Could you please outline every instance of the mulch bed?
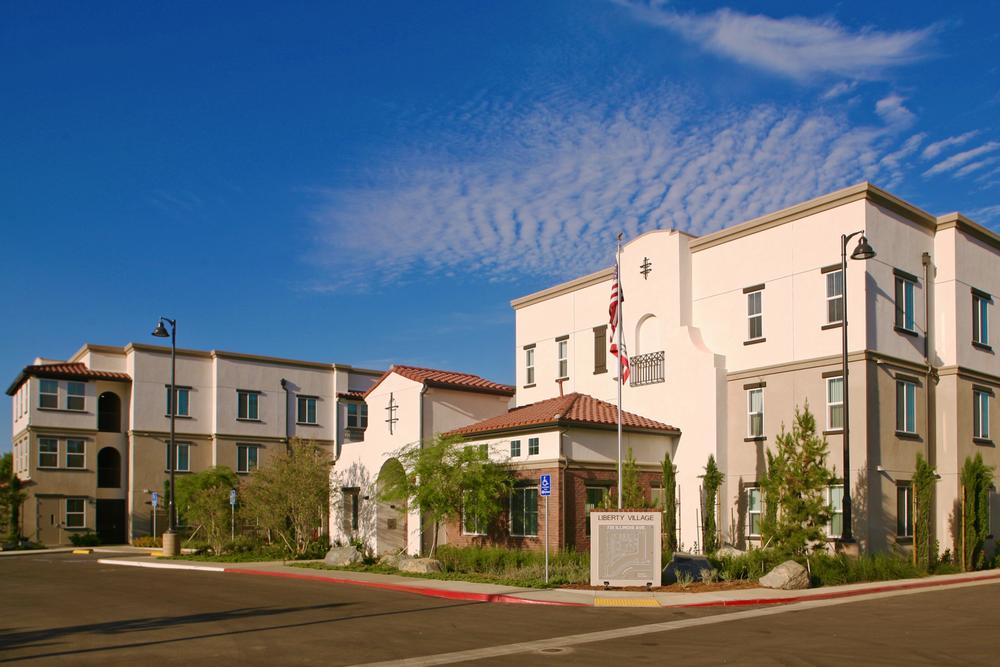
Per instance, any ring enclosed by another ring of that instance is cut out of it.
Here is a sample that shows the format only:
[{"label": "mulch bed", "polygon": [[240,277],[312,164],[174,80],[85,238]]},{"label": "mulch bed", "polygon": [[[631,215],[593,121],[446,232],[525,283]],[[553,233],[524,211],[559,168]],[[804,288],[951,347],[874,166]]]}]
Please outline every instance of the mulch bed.
[{"label": "mulch bed", "polygon": [[[752,581],[739,580],[734,581],[710,583],[698,582],[689,584],[686,588],[677,583],[669,585],[649,588],[652,592],[675,593],[699,593],[732,590],[759,588],[759,583]],[[592,586],[585,584],[569,584],[560,587],[563,588],[581,590],[605,590],[604,586]],[[612,587],[606,590],[617,591],[640,592],[648,591],[645,587]]]}]

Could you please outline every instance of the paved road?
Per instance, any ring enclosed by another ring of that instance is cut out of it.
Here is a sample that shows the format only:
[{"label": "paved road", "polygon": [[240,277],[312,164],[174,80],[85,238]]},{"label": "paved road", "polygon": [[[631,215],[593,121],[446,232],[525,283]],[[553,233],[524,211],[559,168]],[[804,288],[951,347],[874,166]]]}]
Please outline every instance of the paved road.
[{"label": "paved road", "polygon": [[150,570],[97,564],[96,558],[56,554],[0,559],[0,574],[5,600],[0,618],[0,662],[35,664],[233,664],[354,664],[438,655],[419,664],[571,664],[575,665],[664,664],[850,664],[1000,664],[1000,585],[996,584],[802,609],[790,607],[729,610],[606,609],[544,607],[457,602],[359,587],[227,574]]}]

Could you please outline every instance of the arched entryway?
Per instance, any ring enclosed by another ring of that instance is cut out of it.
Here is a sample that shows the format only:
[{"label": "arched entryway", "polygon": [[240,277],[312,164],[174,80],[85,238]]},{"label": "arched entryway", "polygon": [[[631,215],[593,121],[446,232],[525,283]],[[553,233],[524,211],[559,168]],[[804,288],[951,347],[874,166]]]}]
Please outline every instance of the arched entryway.
[{"label": "arched entryway", "polygon": [[102,432],[121,432],[121,401],[117,394],[109,391],[101,394],[98,398],[98,430]]},{"label": "arched entryway", "polygon": [[376,551],[378,555],[393,554],[406,549],[406,504],[398,501],[388,501],[382,499],[382,492],[388,479],[406,474],[402,465],[398,460],[393,458],[386,461],[380,469],[376,486]]},{"label": "arched entryway", "polygon": [[121,456],[117,449],[113,447],[104,447],[98,452],[97,461],[98,472],[97,485],[100,488],[121,488]]}]

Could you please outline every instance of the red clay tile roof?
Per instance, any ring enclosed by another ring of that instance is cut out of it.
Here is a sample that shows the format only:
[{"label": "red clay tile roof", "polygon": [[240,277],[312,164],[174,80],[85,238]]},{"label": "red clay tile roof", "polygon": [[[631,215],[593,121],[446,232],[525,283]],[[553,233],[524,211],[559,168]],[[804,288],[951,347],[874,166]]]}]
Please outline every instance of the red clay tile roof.
[{"label": "red clay tile roof", "polygon": [[96,370],[92,370],[82,363],[52,363],[54,364],[32,365],[24,368],[7,390],[7,395],[13,395],[24,380],[31,376],[44,378],[61,379],[100,380],[130,382],[132,378],[126,373]]},{"label": "red clay tile roof", "polygon": [[339,392],[338,395],[339,398],[353,400],[363,400],[366,394],[366,391],[359,391],[351,390],[346,392]]},{"label": "red clay tile roof", "polygon": [[[518,429],[535,426],[548,425],[593,425],[613,427],[617,425],[617,410],[616,406],[585,394],[572,393],[564,396],[545,400],[515,408],[502,415],[484,420],[449,432],[444,435],[469,435]],[[680,433],[675,427],[633,413],[622,411],[623,429],[631,431],[654,431]]]},{"label": "red clay tile roof", "polygon": [[394,373],[431,387],[435,387],[508,396],[513,396],[515,391],[513,386],[496,383],[473,374],[401,365],[392,365],[363,395],[368,396],[385,378]]}]

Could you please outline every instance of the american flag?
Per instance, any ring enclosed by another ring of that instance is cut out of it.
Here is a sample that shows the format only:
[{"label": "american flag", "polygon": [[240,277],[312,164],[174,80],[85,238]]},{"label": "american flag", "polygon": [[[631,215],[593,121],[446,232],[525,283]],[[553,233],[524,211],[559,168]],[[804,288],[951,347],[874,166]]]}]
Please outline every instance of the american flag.
[{"label": "american flag", "polygon": [[626,348],[623,340],[620,355],[616,339],[616,333],[619,322],[619,303],[624,301],[623,295],[620,291],[618,266],[616,265],[611,293],[611,299],[609,308],[610,322],[610,353],[620,360],[621,368],[620,381],[624,384],[628,380],[630,373],[629,363]]}]

